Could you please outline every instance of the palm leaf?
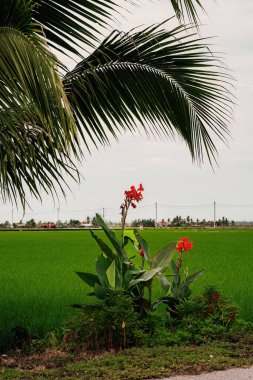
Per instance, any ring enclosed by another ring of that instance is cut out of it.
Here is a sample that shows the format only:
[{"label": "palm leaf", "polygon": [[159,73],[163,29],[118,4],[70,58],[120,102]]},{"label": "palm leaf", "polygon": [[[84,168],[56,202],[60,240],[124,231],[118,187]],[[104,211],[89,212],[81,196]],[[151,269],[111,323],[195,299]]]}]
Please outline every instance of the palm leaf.
[{"label": "palm leaf", "polygon": [[[96,46],[104,29],[109,27],[109,22],[112,22],[114,13],[122,11],[118,1],[114,0],[102,0],[98,1],[90,0],[58,0],[57,2],[52,0],[35,0],[33,10],[33,19],[41,25],[45,34],[48,44],[52,47],[68,55],[71,53],[82,57],[87,48]],[[198,9],[204,9],[200,0],[169,0],[179,20],[183,21],[186,16],[197,25],[198,21]],[[129,8],[129,4],[136,5],[140,3],[140,0],[123,0],[121,5]]]},{"label": "palm leaf", "polygon": [[181,21],[185,21],[187,15],[188,19],[197,25],[199,21],[198,13],[198,9],[202,9],[204,12],[204,8],[201,1],[199,0],[171,0],[171,3],[178,19]]},{"label": "palm leaf", "polygon": [[56,1],[48,0],[36,0],[36,5],[33,9],[33,19],[41,25],[44,31],[47,40],[50,46],[67,54],[72,53],[82,57],[85,50],[90,47],[94,47],[98,41],[98,37],[101,36],[101,29],[108,27],[108,21],[112,19],[112,13],[119,8],[116,1],[110,0],[101,0],[97,1],[89,0],[60,0]]},{"label": "palm leaf", "polygon": [[176,131],[183,139],[189,147],[192,157],[198,161],[202,161],[205,150],[210,161],[215,158],[216,150],[213,140],[214,134],[225,142],[227,131],[227,125],[231,117],[232,109],[231,95],[227,83],[230,79],[229,75],[223,72],[220,63],[207,47],[205,41],[194,34],[186,34],[183,25],[168,31],[158,26],[153,26],[140,31],[129,33],[122,33],[115,31],[106,39],[94,53],[77,65],[75,69],[66,75],[63,82],[66,93],[76,118],[78,128],[85,141],[87,136],[97,145],[97,143],[107,144],[111,135],[117,138],[117,133],[125,130],[136,131],[137,120],[148,135],[153,134],[161,136],[174,136]]},{"label": "palm leaf", "polygon": [[3,0],[3,7],[0,18],[0,118],[0,182],[1,190],[4,200],[10,199],[21,200],[25,205],[25,196],[24,185],[26,184],[31,193],[39,198],[42,189],[52,193],[57,193],[56,187],[58,184],[63,191],[63,177],[64,171],[73,176],[75,168],[69,156],[70,149],[78,156],[78,147],[76,129],[74,118],[63,88],[62,82],[57,70],[56,59],[48,50],[44,40],[40,34],[40,27],[31,21],[32,3],[21,0]]}]

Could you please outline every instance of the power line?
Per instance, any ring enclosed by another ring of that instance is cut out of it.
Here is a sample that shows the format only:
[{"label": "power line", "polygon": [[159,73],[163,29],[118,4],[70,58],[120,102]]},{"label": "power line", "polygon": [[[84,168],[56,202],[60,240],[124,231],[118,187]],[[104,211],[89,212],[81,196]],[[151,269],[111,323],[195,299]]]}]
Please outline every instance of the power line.
[{"label": "power line", "polygon": [[172,208],[195,208],[212,207],[213,205],[214,204],[209,204],[193,205],[172,205],[158,204],[158,206]]},{"label": "power line", "polygon": [[233,207],[238,208],[244,208],[253,207],[253,204],[251,204],[245,205],[247,204],[242,205],[238,205],[222,204],[217,204],[218,206],[230,208],[235,208]]}]

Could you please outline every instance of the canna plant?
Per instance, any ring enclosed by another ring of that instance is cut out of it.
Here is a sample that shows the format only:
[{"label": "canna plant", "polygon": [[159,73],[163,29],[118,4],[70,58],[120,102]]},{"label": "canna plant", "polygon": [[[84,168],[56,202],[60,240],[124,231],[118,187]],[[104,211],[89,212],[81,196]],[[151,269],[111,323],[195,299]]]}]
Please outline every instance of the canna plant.
[{"label": "canna plant", "polygon": [[[144,271],[137,276],[130,284],[130,286],[134,286],[141,283],[147,288],[148,292],[148,304],[150,308],[152,300],[152,287],[154,278],[157,277],[160,281],[161,286],[166,293],[170,289],[170,284],[166,276],[165,277],[165,272],[168,268],[172,261],[175,245],[173,242],[168,244],[152,256],[149,245],[146,240],[141,237],[140,233],[136,230],[134,230],[135,237],[139,244],[139,253],[142,258],[142,262],[141,269]],[[149,269],[145,271],[145,261]]]},{"label": "canna plant", "polygon": [[[98,214],[96,216],[99,223],[111,245],[101,239],[91,230],[91,234],[97,243],[101,251],[96,262],[96,274],[81,272],[76,273],[87,285],[94,289],[88,294],[96,297],[99,299],[104,299],[111,296],[116,292],[121,292],[132,296],[139,312],[151,307],[153,279],[158,277],[164,290],[168,291],[170,285],[164,273],[171,263],[175,243],[170,243],[160,250],[152,257],[150,251],[148,243],[141,237],[138,231],[134,231],[135,240],[125,234],[125,229],[127,214],[130,207],[136,208],[138,203],[143,199],[142,193],[144,189],[141,183],[138,188],[131,186],[130,190],[125,192],[125,197],[121,206],[122,224],[122,232],[119,238],[115,234]],[[137,268],[133,261],[133,257],[129,257],[128,248],[128,244],[135,247],[139,252],[142,258],[142,265]],[[146,288],[148,291],[148,301],[144,297]],[[143,265],[146,260],[148,268]]]},{"label": "canna plant", "polygon": [[166,304],[168,312],[171,317],[177,317],[177,306],[183,301],[190,297],[191,293],[190,285],[201,276],[204,272],[204,270],[197,271],[197,272],[191,275],[186,274],[183,280],[180,271],[182,266],[183,258],[184,253],[192,249],[193,245],[193,242],[190,242],[188,238],[184,237],[185,238],[180,239],[176,246],[173,248],[179,252],[177,263],[173,260],[171,260],[171,272],[172,280],[167,287],[167,294],[153,302],[152,306],[155,310],[160,304]]},{"label": "canna plant", "polygon": [[104,299],[112,294],[112,292],[125,292],[137,297],[139,293],[139,286],[132,284],[133,279],[145,271],[137,268],[136,269],[127,252],[127,246],[129,242],[134,243],[130,237],[124,235],[125,226],[127,214],[130,206],[135,208],[137,203],[141,201],[143,197],[142,194],[143,188],[141,183],[137,190],[133,185],[129,191],[125,191],[125,196],[124,201],[121,206],[122,224],[122,233],[120,238],[109,228],[100,215],[97,214],[96,217],[99,223],[110,243],[109,245],[101,239],[92,231],[91,232],[92,236],[99,246],[101,251],[96,262],[96,274],[77,272],[78,276],[91,287],[94,289],[90,294],[95,296],[100,299]]}]

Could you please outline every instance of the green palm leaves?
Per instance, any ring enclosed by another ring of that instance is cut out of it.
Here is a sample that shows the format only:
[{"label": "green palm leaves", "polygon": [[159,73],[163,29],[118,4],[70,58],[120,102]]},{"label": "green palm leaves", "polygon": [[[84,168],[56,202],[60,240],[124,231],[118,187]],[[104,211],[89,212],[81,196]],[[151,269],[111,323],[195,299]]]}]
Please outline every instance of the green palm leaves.
[{"label": "green palm leaves", "polygon": [[[48,0],[34,0],[35,6],[33,12],[33,19],[42,26],[47,40],[48,44],[58,50],[68,54],[71,53],[82,56],[88,47],[93,47],[101,38],[101,31],[109,27],[109,24],[116,12],[119,13],[122,7],[129,7],[129,5],[136,5],[140,4],[140,0],[102,0],[98,1],[90,0],[60,0],[56,1]],[[177,16],[180,21],[184,20],[186,14],[190,21],[198,22],[197,10],[203,8],[199,0],[169,0]]]},{"label": "green palm leaves", "polygon": [[[108,143],[111,137],[117,138],[118,134],[128,130],[133,132],[142,127],[147,135],[172,136],[177,133],[184,139],[194,159],[201,161],[205,151],[211,161],[216,152],[212,134],[225,139],[229,119],[231,115],[231,97],[226,84],[230,77],[220,71],[219,63],[207,48],[205,42],[193,34],[186,33],[186,28],[182,26],[170,30],[161,25],[127,33],[113,31],[88,58],[86,50],[98,45],[101,31],[108,26],[114,12],[121,10],[116,1],[68,0],[52,1],[36,0],[2,0],[0,18],[0,188],[3,198],[25,203],[27,188],[35,197],[40,198],[41,189],[55,194],[60,187],[62,191],[66,173],[79,178],[72,159],[80,158],[80,140],[84,141],[89,151],[91,141],[97,146]],[[179,19],[185,14],[196,22],[197,10],[201,5],[198,0],[170,0]],[[51,52],[52,47],[64,54],[82,58],[73,71],[69,71]]]},{"label": "green palm leaves", "polygon": [[[210,158],[215,156],[216,150],[209,132],[215,132],[220,138],[224,138],[227,131],[226,125],[231,113],[229,94],[223,83],[227,79],[226,75],[219,72],[216,59],[202,42],[195,34],[186,36],[184,27],[178,27],[169,31],[162,29],[158,26],[153,26],[137,32],[127,33],[113,32],[99,47],[94,53],[77,65],[75,69],[66,75],[63,82],[68,94],[68,98],[74,109],[79,129],[85,128],[93,141],[106,142],[108,138],[108,132],[115,136],[116,129],[136,131],[139,122],[147,134],[168,135],[173,135],[175,131],[186,141],[194,159],[201,161],[203,157],[203,146]],[[84,98],[83,93],[90,94]]]},{"label": "green palm leaves", "polygon": [[4,199],[22,200],[24,206],[25,198],[24,184],[26,184],[31,193],[39,198],[41,189],[54,191],[57,183],[62,186],[60,179],[62,178],[61,169],[71,172],[71,162],[69,156],[71,142],[76,140],[76,129],[72,111],[66,97],[56,63],[56,59],[50,52],[43,37],[40,25],[32,23],[32,15],[33,7],[31,2],[25,2],[21,0],[3,0],[4,8],[1,12],[0,25],[0,130],[0,180],[1,192]]}]

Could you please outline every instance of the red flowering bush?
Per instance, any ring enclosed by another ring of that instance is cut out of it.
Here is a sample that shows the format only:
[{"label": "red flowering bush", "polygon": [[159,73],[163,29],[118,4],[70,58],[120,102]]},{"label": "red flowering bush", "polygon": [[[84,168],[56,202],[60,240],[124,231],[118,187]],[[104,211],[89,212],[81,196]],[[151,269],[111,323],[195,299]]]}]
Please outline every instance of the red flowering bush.
[{"label": "red flowering bush", "polygon": [[234,321],[238,314],[238,308],[232,304],[230,300],[222,294],[214,287],[208,286],[205,291],[204,296],[206,313],[206,317],[210,317],[216,321],[216,322],[225,326]]}]

